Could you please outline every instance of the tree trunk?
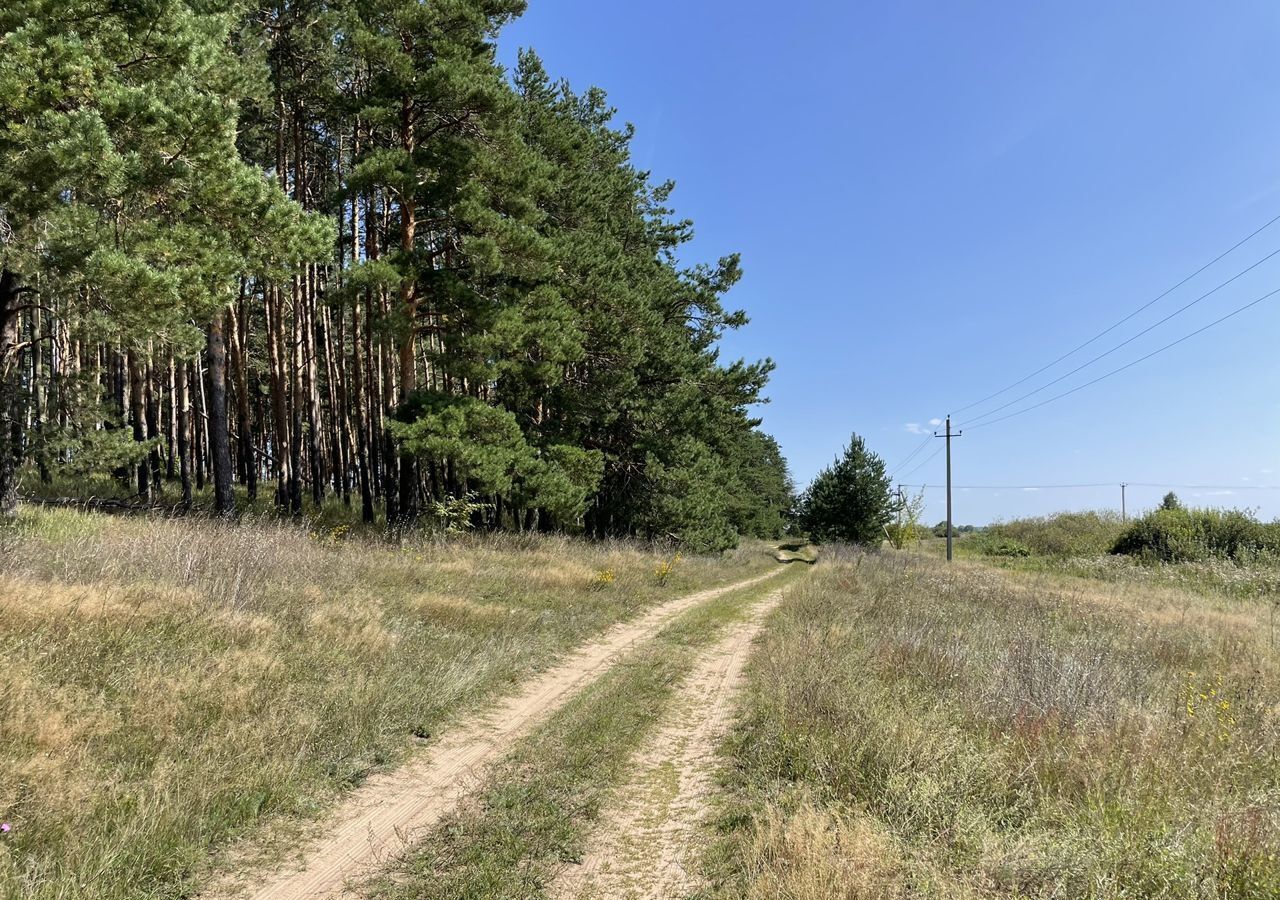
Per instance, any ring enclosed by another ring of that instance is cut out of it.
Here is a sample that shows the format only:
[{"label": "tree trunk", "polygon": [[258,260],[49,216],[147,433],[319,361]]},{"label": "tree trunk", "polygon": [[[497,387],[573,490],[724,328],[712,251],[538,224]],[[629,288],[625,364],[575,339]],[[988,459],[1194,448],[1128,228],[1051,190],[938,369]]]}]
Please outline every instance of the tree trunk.
[{"label": "tree trunk", "polygon": [[[146,421],[144,397],[144,381],[145,365],[141,362],[137,351],[132,349],[128,351],[128,369],[130,413],[134,443],[144,443],[146,439]],[[151,490],[150,467],[150,450],[138,460],[136,471],[137,496],[144,502],[150,501]]]},{"label": "tree trunk", "polygon": [[225,315],[220,312],[209,326],[207,334],[208,402],[210,449],[214,489],[215,513],[224,516],[234,515],[235,503],[232,488],[233,475],[228,426],[226,386],[226,351],[224,325]]},{"label": "tree trunk", "polygon": [[303,508],[301,475],[303,466],[302,407],[303,400],[302,377],[303,360],[302,337],[300,331],[302,321],[301,300],[301,280],[296,274],[293,278],[293,318],[291,334],[290,373],[291,423],[290,454],[290,478],[288,488],[289,509],[292,515],[301,516]]},{"label": "tree trunk", "polygon": [[42,343],[48,336],[43,329],[41,309],[32,309],[30,317],[31,341],[30,353],[32,366],[31,393],[33,419],[31,432],[34,436],[34,454],[41,483],[49,484],[52,479],[47,460],[43,437],[48,417],[49,387],[49,378],[44,366]]},{"label": "tree trunk", "polygon": [[274,439],[272,445],[272,461],[277,480],[276,505],[283,510],[289,506],[290,464],[290,445],[287,373],[285,357],[283,315],[284,302],[278,285],[273,285],[269,289],[267,303],[268,319],[267,328],[271,394],[271,407],[274,429]]},{"label": "tree trunk", "polygon": [[[401,311],[405,319],[405,330],[399,348],[399,396],[402,403],[408,400],[416,388],[415,340],[418,298],[417,281],[413,258],[416,247],[416,196],[410,187],[400,197],[401,252],[410,268],[410,274],[402,278],[400,287]],[[399,519],[410,524],[417,516],[418,481],[416,459],[410,453],[402,453],[399,460]],[[406,95],[401,102],[401,139],[403,151],[411,158],[416,149],[413,101]]]},{"label": "tree trunk", "polygon": [[163,464],[160,453],[160,423],[159,400],[155,387],[155,371],[152,361],[152,351],[149,345],[147,358],[142,367],[144,378],[144,407],[146,418],[147,439],[153,444],[150,453],[150,470],[152,478],[152,489],[157,493],[161,493]]},{"label": "tree trunk", "polygon": [[168,392],[168,417],[166,423],[167,430],[166,471],[166,477],[170,482],[175,478],[178,441],[178,425],[176,370],[177,366],[175,358],[171,352],[168,362],[167,384]]},{"label": "tree trunk", "polygon": [[0,272],[0,517],[10,518],[16,514],[18,500],[17,489],[17,453],[21,433],[16,411],[18,394],[17,378],[21,351],[19,337],[19,299],[21,295],[21,279],[17,273],[5,269]]},{"label": "tree trunk", "polygon": [[237,417],[238,444],[241,458],[241,468],[248,498],[253,501],[257,495],[257,462],[254,451],[252,420],[249,403],[247,369],[245,302],[242,289],[239,313],[233,312],[229,325],[231,361],[234,381]]},{"label": "tree trunk", "polygon": [[176,435],[178,462],[181,484],[183,510],[190,510],[192,503],[192,430],[191,403],[188,373],[189,363],[185,360],[176,362],[175,369],[176,394],[175,401],[175,412],[177,420]]}]

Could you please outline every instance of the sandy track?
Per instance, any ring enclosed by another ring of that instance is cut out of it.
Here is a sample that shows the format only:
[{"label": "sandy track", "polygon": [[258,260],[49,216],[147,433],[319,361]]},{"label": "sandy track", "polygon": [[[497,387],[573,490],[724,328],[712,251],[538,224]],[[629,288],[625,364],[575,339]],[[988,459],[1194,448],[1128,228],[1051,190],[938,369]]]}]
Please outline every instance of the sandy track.
[{"label": "sandy track", "polygon": [[736,625],[701,658],[682,686],[658,731],[639,751],[630,777],[612,799],[579,864],[560,872],[549,894],[557,900],[614,900],[663,900],[687,896],[700,886],[693,867],[716,766],[716,746],[729,728],[735,698],[752,641],[760,631],[764,618],[782,597],[779,590],[757,606],[749,620]]},{"label": "sandy track", "polygon": [[634,620],[616,625],[597,640],[577,650],[564,661],[526,683],[518,693],[445,734],[438,744],[426,749],[396,770],[372,778],[343,801],[320,830],[320,839],[303,848],[300,858],[273,872],[239,875],[236,885],[215,887],[205,898],[251,898],[255,900],[305,900],[349,896],[345,883],[374,874],[462,800],[479,782],[485,766],[500,757],[519,739],[618,661],[633,645],[654,635],[671,618],[696,605],[733,591],[745,589],[778,574],[781,567],[758,577],[680,597],[652,609]]}]

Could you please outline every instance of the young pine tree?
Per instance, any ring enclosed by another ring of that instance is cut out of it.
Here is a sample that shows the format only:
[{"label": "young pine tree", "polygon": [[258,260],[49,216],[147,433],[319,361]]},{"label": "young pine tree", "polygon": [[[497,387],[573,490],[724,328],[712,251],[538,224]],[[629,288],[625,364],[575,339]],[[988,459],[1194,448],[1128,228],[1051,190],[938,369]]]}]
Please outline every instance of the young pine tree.
[{"label": "young pine tree", "polygon": [[855,433],[841,457],[818,474],[801,499],[800,525],[816,541],[839,541],[878,547],[884,537],[884,526],[890,522],[895,512],[890,483],[883,460],[867,448],[863,439]]}]

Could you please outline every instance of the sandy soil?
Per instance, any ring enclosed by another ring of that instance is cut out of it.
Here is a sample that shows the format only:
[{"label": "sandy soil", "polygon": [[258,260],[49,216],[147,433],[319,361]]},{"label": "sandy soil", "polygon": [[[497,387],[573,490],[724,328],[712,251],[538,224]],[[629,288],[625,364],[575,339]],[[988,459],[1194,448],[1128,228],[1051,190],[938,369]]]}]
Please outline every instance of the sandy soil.
[{"label": "sandy soil", "polygon": [[298,855],[274,872],[234,873],[203,896],[208,900],[238,898],[257,900],[305,900],[350,896],[345,884],[373,875],[461,801],[481,780],[485,767],[505,754],[515,742],[615,664],[632,646],[654,635],[669,619],[698,604],[730,592],[744,589],[778,574],[782,568],[737,583],[680,597],[616,627],[531,681],[487,713],[460,724],[395,771],[373,777],[341,803],[318,831],[319,837],[300,849]]},{"label": "sandy soil", "polygon": [[695,861],[700,844],[700,832],[713,786],[717,744],[727,732],[747,655],[765,617],[782,596],[778,591],[757,606],[750,619],[735,626],[700,659],[698,665],[681,686],[679,694],[657,732],[638,753],[632,775],[614,797],[587,846],[582,862],[561,871],[549,894],[558,900],[623,900],[660,900],[688,896],[700,887]]}]

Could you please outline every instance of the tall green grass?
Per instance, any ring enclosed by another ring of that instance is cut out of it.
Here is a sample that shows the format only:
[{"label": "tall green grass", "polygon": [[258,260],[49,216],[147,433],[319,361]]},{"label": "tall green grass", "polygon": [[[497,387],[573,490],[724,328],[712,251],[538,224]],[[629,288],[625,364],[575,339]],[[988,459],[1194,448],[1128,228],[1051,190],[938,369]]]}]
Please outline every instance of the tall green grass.
[{"label": "tall green grass", "polygon": [[[963,536],[957,544],[957,555],[963,558],[978,558],[1017,570],[1052,572],[1123,583],[1193,589],[1202,593],[1245,598],[1280,598],[1280,523],[1261,523],[1248,511],[1178,508],[1157,510],[1127,523],[1108,512],[1064,513],[997,523],[977,533]],[[936,541],[926,547],[937,556],[941,547]]]}]

